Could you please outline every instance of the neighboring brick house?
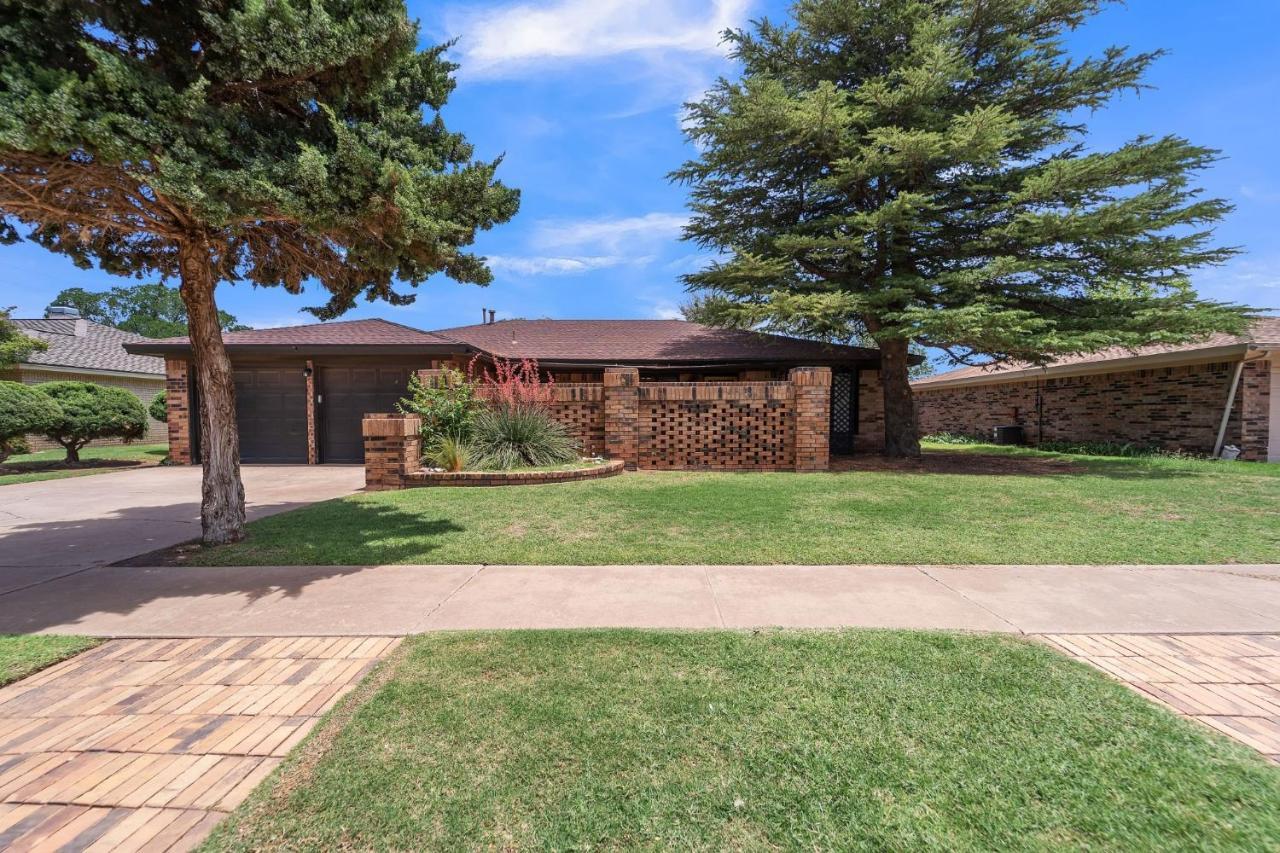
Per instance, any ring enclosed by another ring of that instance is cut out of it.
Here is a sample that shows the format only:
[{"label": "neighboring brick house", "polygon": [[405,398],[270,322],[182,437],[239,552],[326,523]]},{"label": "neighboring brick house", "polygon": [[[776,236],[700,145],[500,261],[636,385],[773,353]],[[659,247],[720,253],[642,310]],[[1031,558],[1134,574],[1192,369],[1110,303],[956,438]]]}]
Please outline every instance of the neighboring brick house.
[{"label": "neighboring brick house", "polygon": [[[13,323],[26,335],[43,341],[49,346],[46,350],[34,353],[14,368],[0,371],[0,378],[32,385],[52,381],[80,381],[124,388],[137,395],[145,407],[165,388],[164,359],[151,356],[131,354],[124,349],[125,344],[147,341],[144,337],[80,318],[72,309],[52,307],[43,319],[12,319]],[[164,443],[168,436],[167,427],[148,418],[147,442]],[[32,450],[54,449],[59,446],[42,436],[28,436]],[[94,440],[93,445],[121,444],[121,439]]]},{"label": "neighboring brick house", "polygon": [[1116,441],[1210,455],[1225,444],[1240,447],[1243,459],[1280,461],[1280,318],[1256,318],[1244,336],[1215,335],[1194,344],[1154,345],[1131,350],[1120,348],[1060,359],[1042,367],[1012,363],[993,367],[967,367],[915,381],[912,385],[923,434],[946,432],[988,436],[995,426],[1021,424],[1028,441]]},{"label": "neighboring brick house", "polygon": [[[365,414],[391,412],[404,393],[410,376],[501,359],[533,358],[556,383],[552,412],[578,435],[585,450],[621,458],[638,467],[768,469],[825,467],[828,454],[883,448],[883,405],[878,376],[879,351],[747,331],[716,329],[676,320],[512,320],[427,332],[382,320],[360,320],[224,334],[234,368],[242,459],[249,462],[290,463],[359,462],[365,457],[361,422]],[[164,357],[168,380],[170,453],[175,460],[195,461],[199,456],[198,406],[189,364],[190,346],[186,338],[128,343],[129,352]],[[813,437],[816,422],[822,422],[821,439]]]}]

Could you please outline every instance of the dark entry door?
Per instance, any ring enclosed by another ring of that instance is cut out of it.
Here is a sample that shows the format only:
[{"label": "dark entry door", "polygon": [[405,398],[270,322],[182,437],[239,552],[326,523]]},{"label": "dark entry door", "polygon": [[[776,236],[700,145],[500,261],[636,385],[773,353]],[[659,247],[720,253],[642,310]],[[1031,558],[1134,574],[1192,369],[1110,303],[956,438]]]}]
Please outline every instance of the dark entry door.
[{"label": "dark entry door", "polygon": [[406,394],[410,368],[375,366],[350,366],[346,367],[324,367],[320,369],[319,398],[318,408],[321,424],[320,461],[334,463],[363,463],[363,442],[361,424],[364,414],[379,412],[394,412],[396,403]]},{"label": "dark entry door", "polygon": [[830,452],[834,454],[849,454],[853,452],[858,419],[857,408],[857,373],[849,371],[834,371],[832,377],[830,415]]},{"label": "dark entry door", "polygon": [[269,463],[307,463],[306,400],[306,380],[301,366],[236,368],[234,372],[237,416],[242,460],[246,462]]}]

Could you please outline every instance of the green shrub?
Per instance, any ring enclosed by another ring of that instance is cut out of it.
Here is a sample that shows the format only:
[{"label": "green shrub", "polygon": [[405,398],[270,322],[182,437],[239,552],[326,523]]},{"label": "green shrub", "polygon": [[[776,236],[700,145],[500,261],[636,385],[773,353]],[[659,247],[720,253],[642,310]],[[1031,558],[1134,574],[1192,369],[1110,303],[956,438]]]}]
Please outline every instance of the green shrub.
[{"label": "green shrub", "polygon": [[526,404],[494,406],[480,410],[474,418],[472,436],[482,467],[501,470],[524,466],[542,466],[566,463],[577,459],[579,454],[577,443],[562,424],[556,421],[542,407]]},{"label": "green shrub", "polygon": [[424,448],[428,448],[445,438],[467,439],[470,435],[474,418],[483,405],[476,397],[474,385],[460,371],[449,370],[436,382],[424,383],[415,375],[410,378],[407,396],[396,405],[399,413],[419,415],[422,424],[421,433]]},{"label": "green shrub", "polygon": [[1124,442],[1102,441],[1084,441],[1080,442],[1060,441],[1049,441],[1038,443],[1037,449],[1045,451],[1081,455],[1135,458],[1152,457],[1183,458],[1203,458],[1196,454],[1190,454],[1179,451],[1167,451],[1157,446]]},{"label": "green shrub", "polygon": [[60,416],[44,430],[45,435],[65,448],[67,462],[78,462],[80,449],[96,438],[123,438],[126,442],[145,437],[147,430],[147,412],[138,398],[125,389],[82,382],[64,381],[43,383],[32,387],[57,403],[61,411]]},{"label": "green shrub", "polygon": [[434,466],[449,472],[458,472],[470,469],[479,461],[479,454],[469,439],[453,436],[440,436],[426,449],[425,458]]},{"label": "green shrub", "polygon": [[63,413],[57,403],[31,386],[9,381],[0,381],[0,462],[12,455],[26,452],[27,446],[22,437],[29,433],[43,433],[58,421]]},{"label": "green shrub", "polygon": [[162,423],[167,423],[167,410],[166,391],[161,391],[152,399],[148,406],[148,412],[151,418],[156,421]]},{"label": "green shrub", "polygon": [[923,436],[922,441],[947,445],[965,445],[989,443],[987,440],[979,437],[961,434],[944,432]]}]

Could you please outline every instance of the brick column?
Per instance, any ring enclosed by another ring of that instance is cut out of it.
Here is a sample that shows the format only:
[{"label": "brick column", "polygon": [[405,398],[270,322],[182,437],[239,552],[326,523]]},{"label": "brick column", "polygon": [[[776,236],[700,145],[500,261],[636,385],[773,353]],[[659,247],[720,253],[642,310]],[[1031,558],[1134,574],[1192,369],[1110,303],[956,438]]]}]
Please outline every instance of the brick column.
[{"label": "brick column", "polygon": [[636,429],[639,398],[639,371],[634,368],[609,368],[604,371],[603,380],[605,430],[605,453],[607,457],[623,461],[626,468],[633,470],[637,467],[638,451]]},{"label": "brick column", "polygon": [[421,420],[418,416],[387,413],[365,414],[362,423],[366,484],[366,491],[389,490],[403,488],[405,476],[421,469]]},{"label": "brick column", "polygon": [[826,367],[799,367],[791,370],[788,377],[793,387],[793,398],[795,409],[795,471],[824,471],[829,469],[831,370]]},{"label": "brick column", "polygon": [[1271,361],[1258,359],[1244,364],[1237,393],[1239,397],[1241,460],[1267,462],[1270,431],[1276,429],[1270,422]]},{"label": "brick column", "polygon": [[318,464],[317,425],[315,369],[313,360],[306,360],[305,381],[307,398],[306,409],[307,433],[307,463],[311,465]]},{"label": "brick column", "polygon": [[189,376],[189,365],[186,361],[174,359],[165,359],[165,372],[166,376],[165,393],[170,462],[174,464],[192,464],[191,423]]}]

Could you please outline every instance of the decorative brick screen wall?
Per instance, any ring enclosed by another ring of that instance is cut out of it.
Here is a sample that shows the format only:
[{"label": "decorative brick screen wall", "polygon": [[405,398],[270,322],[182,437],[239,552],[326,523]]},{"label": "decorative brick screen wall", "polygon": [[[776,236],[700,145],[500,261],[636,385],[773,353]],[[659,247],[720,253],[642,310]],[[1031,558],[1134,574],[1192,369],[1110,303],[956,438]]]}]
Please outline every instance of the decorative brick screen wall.
[{"label": "decorative brick screen wall", "polygon": [[[1218,362],[1163,368],[968,386],[914,389],[922,434],[944,432],[988,436],[995,425],[1022,424],[1030,441],[1117,441],[1196,453],[1211,454],[1236,363]],[[1269,369],[1266,361],[1246,362],[1224,442],[1240,446],[1244,459],[1265,460],[1268,437]]]}]

